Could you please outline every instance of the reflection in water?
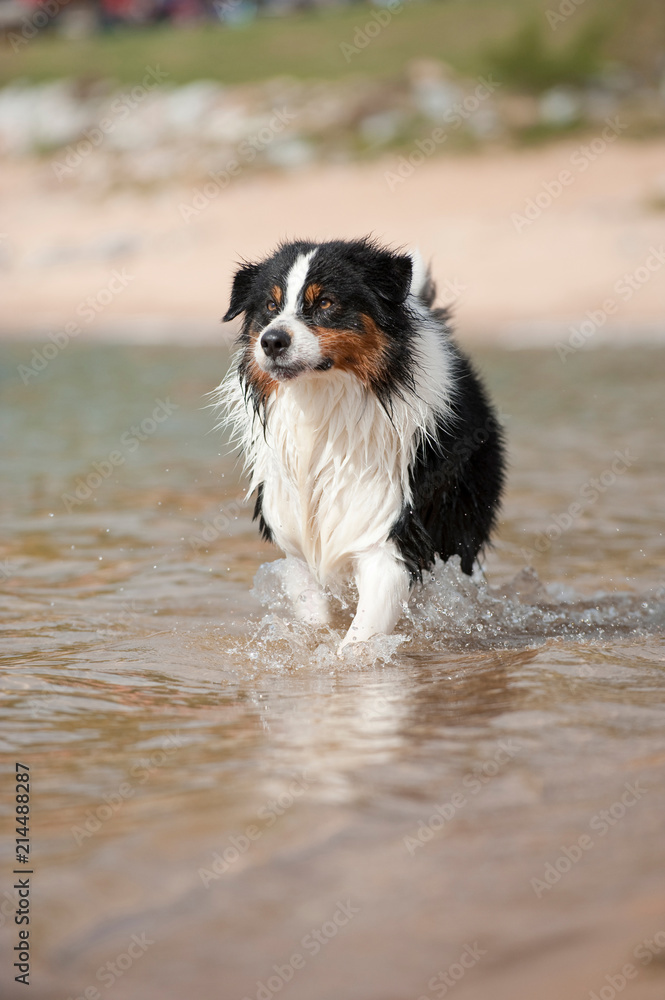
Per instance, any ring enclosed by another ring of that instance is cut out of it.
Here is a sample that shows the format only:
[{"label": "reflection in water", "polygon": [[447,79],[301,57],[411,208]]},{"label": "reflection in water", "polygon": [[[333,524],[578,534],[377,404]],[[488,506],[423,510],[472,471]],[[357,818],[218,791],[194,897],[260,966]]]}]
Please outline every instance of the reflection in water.
[{"label": "reflection in water", "polygon": [[[662,503],[665,353],[659,349],[581,353],[565,367],[546,352],[489,353],[484,358],[488,379],[507,419],[513,471],[501,531],[481,577],[469,581],[452,562],[441,568],[414,597],[396,633],[336,658],[336,647],[351,612],[340,604],[329,629],[314,630],[292,621],[281,594],[279,553],[259,541],[240,497],[239,465],[210,430],[203,394],[218,382],[228,359],[223,351],[72,346],[26,387],[15,374],[30,349],[21,344],[3,347],[4,478],[0,564],[3,618],[2,767],[13,776],[15,759],[27,758],[33,775],[35,875],[33,970],[40,1000],[64,1000],[94,986],[120,1000],[179,1000],[185,990],[204,1000],[341,1000],[430,1000],[441,995],[449,969],[465,968],[455,994],[476,998],[587,997],[628,961],[639,967],[631,997],[662,996],[664,965],[657,956],[644,967],[632,952],[664,928],[662,859],[664,623]],[[608,469],[617,448],[636,457],[594,500],[585,485]],[[127,435],[152,415],[158,400],[168,403],[169,415],[131,449]],[[12,938],[10,880],[0,908],[5,942]]]}]

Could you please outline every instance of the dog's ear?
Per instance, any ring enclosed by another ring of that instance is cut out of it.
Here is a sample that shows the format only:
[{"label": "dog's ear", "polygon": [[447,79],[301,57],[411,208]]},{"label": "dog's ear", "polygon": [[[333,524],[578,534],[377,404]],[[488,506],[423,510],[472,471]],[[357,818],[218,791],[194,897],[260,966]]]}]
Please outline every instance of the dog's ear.
[{"label": "dog's ear", "polygon": [[245,264],[238,269],[235,275],[232,288],[230,306],[223,318],[224,322],[230,321],[236,317],[247,308],[251,292],[252,286],[260,270],[260,265],[256,264]]},{"label": "dog's ear", "polygon": [[383,300],[392,305],[398,305],[404,302],[409,292],[413,271],[413,263],[410,256],[395,254],[385,251],[378,254],[372,268],[371,285],[375,291]]}]

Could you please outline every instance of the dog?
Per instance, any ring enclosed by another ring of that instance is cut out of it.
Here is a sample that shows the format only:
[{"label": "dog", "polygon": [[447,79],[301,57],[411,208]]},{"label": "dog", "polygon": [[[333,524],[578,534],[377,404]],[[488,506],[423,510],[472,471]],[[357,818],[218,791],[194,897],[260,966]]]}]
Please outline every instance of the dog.
[{"label": "dog", "polygon": [[277,544],[288,555],[287,589],[301,620],[325,625],[328,613],[324,590],[354,580],[359,594],[355,616],[339,648],[393,631],[412,589],[439,558],[459,556],[463,573],[470,574],[496,523],[504,481],[504,433],[478,376],[451,337],[449,311],[434,307],[435,285],[419,254],[394,251],[367,239],[286,242],[262,262],[242,264],[235,274],[225,322],[244,315],[232,367],[215,393],[251,476],[248,495],[255,495],[254,517],[264,538]]}]

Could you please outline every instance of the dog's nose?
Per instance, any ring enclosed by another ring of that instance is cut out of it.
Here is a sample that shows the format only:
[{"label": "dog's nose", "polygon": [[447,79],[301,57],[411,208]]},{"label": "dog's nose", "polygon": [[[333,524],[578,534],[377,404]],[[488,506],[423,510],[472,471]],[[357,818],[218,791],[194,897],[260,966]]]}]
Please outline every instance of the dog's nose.
[{"label": "dog's nose", "polygon": [[262,336],[260,342],[262,348],[266,355],[272,359],[276,358],[285,352],[290,345],[291,341],[291,337],[287,331],[283,329],[278,328],[265,332]]}]

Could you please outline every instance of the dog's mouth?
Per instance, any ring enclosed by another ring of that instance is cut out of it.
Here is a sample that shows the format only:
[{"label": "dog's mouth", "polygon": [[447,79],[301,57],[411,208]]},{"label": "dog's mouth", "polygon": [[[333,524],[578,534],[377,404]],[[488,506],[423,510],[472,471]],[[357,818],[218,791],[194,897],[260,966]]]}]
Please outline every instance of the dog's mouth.
[{"label": "dog's mouth", "polygon": [[290,381],[302,376],[310,374],[325,372],[329,370],[333,367],[333,363],[332,359],[326,358],[315,365],[310,364],[300,361],[272,361],[267,364],[264,362],[265,369],[268,375],[276,381],[281,382]]}]

